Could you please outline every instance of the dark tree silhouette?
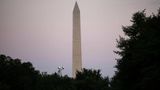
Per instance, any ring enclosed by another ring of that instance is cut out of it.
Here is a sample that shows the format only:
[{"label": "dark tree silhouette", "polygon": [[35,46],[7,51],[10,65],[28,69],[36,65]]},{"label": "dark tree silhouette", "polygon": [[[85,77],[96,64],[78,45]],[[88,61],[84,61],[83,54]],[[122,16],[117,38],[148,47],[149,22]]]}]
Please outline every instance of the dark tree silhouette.
[{"label": "dark tree silhouette", "polygon": [[115,75],[112,79],[112,85],[111,83],[112,89],[113,90],[160,90],[160,88],[158,84],[160,81],[160,9],[158,10],[158,14],[155,15],[155,14],[152,15],[147,17],[145,13],[145,10],[141,12],[138,12],[133,15],[132,20],[131,20],[133,24],[131,26],[127,26],[123,27],[123,30],[126,36],[126,38],[120,37],[119,41],[118,39],[118,43],[117,47],[121,50],[115,52],[121,56],[121,58],[117,59],[117,64],[116,66],[117,70]]},{"label": "dark tree silhouette", "polygon": [[0,55],[0,90],[33,90],[37,80],[37,76],[39,73],[39,72],[35,70],[30,62],[27,62],[23,63],[19,60],[21,59],[12,59],[11,57],[3,55]]},{"label": "dark tree silhouette", "polygon": [[50,75],[49,74],[45,74],[40,76],[37,83],[36,88],[36,90],[73,90],[72,87],[73,87],[72,84],[72,79],[67,76],[62,76],[64,77],[57,75],[59,74],[55,73]]},{"label": "dark tree silhouette", "polygon": [[78,90],[109,90],[109,79],[108,77],[104,78],[102,76],[100,72],[100,70],[83,69],[82,72],[77,72],[76,77],[75,81],[76,79],[75,85],[77,89]]},{"label": "dark tree silhouette", "polygon": [[107,78],[103,78],[100,73],[100,70],[91,70],[83,69],[83,72],[78,72],[77,74],[77,78],[74,79],[67,76],[68,75],[63,76],[59,76],[57,73],[51,74],[40,74],[39,71],[35,70],[31,63],[30,62],[26,62],[22,63],[20,59],[12,59],[11,57],[3,55],[0,55],[0,90],[109,90],[109,79]]}]

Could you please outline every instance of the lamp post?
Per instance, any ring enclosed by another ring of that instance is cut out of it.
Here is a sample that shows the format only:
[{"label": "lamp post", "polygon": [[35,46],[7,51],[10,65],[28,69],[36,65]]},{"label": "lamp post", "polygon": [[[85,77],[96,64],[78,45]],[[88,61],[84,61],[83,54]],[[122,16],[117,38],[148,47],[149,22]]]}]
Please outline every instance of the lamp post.
[{"label": "lamp post", "polygon": [[62,76],[62,71],[64,68],[65,67],[60,67],[59,65],[58,70],[58,75],[61,76]]}]

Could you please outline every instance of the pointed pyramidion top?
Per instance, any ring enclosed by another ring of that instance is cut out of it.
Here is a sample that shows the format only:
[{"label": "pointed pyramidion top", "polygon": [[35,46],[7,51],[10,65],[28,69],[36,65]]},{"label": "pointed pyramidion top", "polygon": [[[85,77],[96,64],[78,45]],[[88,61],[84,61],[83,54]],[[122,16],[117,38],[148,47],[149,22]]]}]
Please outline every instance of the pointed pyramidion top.
[{"label": "pointed pyramidion top", "polygon": [[76,0],[73,12],[77,12],[78,11],[79,12],[80,11],[79,8],[77,1]]}]

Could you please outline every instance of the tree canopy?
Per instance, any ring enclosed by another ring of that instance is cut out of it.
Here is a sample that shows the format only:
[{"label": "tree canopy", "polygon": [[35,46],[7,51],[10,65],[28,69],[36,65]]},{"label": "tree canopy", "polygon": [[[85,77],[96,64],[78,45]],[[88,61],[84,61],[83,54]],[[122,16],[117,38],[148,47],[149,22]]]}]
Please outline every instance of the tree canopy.
[{"label": "tree canopy", "polygon": [[0,55],[0,90],[32,90],[36,87],[34,87],[36,83],[38,74],[39,74],[39,71],[35,70],[31,63],[30,62],[26,62],[22,63],[20,59],[12,59],[11,57],[3,55]]},{"label": "tree canopy", "polygon": [[131,21],[133,24],[130,26],[123,26],[123,28],[122,28],[124,32],[127,37],[120,37],[120,39],[118,41],[117,47],[121,50],[119,51],[114,51],[122,57],[118,59],[117,60],[117,64],[116,66],[117,70],[115,75],[112,79],[112,89],[115,90],[147,90],[145,89],[154,90],[158,90],[160,89],[158,83],[159,81],[160,83],[160,8],[158,11],[158,14],[154,14],[150,16],[146,16],[145,11],[145,10],[138,12],[134,14]]},{"label": "tree canopy", "polygon": [[68,75],[62,76],[61,76],[56,73],[51,74],[47,74],[39,73],[39,71],[35,70],[31,63],[29,62],[24,62],[22,63],[20,59],[12,59],[11,57],[3,55],[0,55],[0,90],[105,90],[109,88],[109,79],[107,78],[103,78],[101,74],[100,75],[100,70],[83,69],[82,72],[77,72],[76,78],[72,78],[67,76]]}]

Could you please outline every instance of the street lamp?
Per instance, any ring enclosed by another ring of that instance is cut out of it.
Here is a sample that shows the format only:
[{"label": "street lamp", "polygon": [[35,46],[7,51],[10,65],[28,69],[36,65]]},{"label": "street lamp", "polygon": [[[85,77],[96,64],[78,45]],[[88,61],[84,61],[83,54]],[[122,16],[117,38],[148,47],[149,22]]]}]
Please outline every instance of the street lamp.
[{"label": "street lamp", "polygon": [[59,65],[58,70],[58,75],[61,76],[62,76],[62,71],[64,68],[65,67],[60,67]]}]

